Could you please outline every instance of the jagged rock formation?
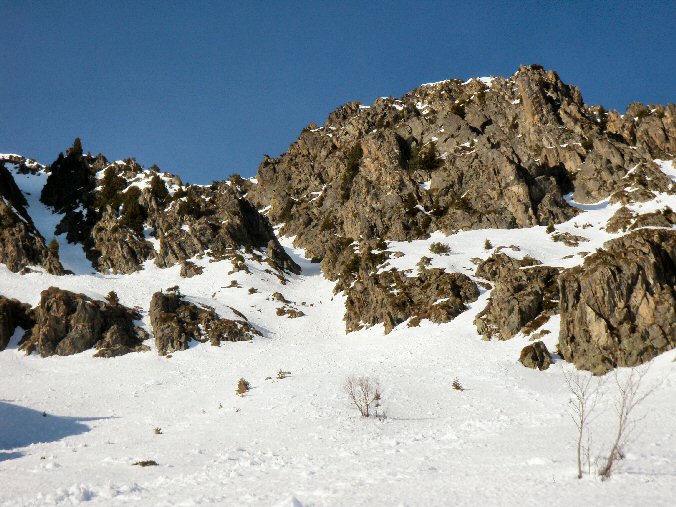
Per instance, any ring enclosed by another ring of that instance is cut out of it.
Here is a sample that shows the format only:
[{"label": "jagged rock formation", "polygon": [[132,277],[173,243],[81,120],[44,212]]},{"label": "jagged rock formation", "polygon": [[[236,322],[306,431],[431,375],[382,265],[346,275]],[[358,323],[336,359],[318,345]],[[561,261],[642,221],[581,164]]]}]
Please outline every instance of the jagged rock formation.
[{"label": "jagged rock formation", "polygon": [[524,347],[521,351],[519,361],[526,367],[534,369],[536,368],[542,371],[548,369],[553,362],[550,354],[547,348],[542,341],[537,341]]},{"label": "jagged rock formation", "polygon": [[17,327],[21,327],[25,330],[31,329],[34,323],[30,305],[22,303],[17,300],[0,296],[0,351],[6,348]]},{"label": "jagged rock formation", "polygon": [[175,195],[173,201],[164,205],[156,201],[154,205],[150,205],[148,223],[156,231],[155,235],[159,240],[159,248],[155,261],[158,266],[166,267],[179,263],[196,256],[202,256],[208,251],[210,257],[217,259],[232,258],[240,248],[265,250],[267,258],[273,268],[299,273],[300,269],[288,256],[280,245],[268,220],[257,212],[251,204],[241,196],[239,190],[226,182],[221,182],[208,187],[190,186],[180,198]]},{"label": "jagged rock formation", "polygon": [[272,222],[284,225],[280,233],[295,237],[295,242],[312,257],[327,260],[321,266],[330,279],[340,278],[343,271],[350,270],[351,252],[340,252],[353,241],[420,239],[437,229],[449,233],[464,229],[525,227],[558,223],[569,219],[577,213],[562,197],[571,191],[579,202],[595,202],[608,197],[624,202],[649,198],[654,191],[674,192],[670,181],[651,160],[672,153],[676,106],[631,106],[633,117],[623,116],[584,104],[578,88],[563,83],[555,72],[533,66],[523,67],[510,78],[475,79],[465,83],[455,80],[421,86],[400,99],[380,98],[369,107],[352,102],[332,112],[323,126],[309,125],[284,155],[275,159],[266,157],[258,168],[257,182],[246,195],[259,207],[265,207]]},{"label": "jagged rock formation", "polygon": [[[208,255],[214,259],[232,258],[240,248],[264,251],[273,269],[298,273],[299,269],[280,246],[271,226],[243,196],[242,190],[231,181],[206,186],[183,185],[179,178],[160,173],[154,168],[148,172],[132,159],[110,163],[101,154],[96,157],[83,153],[78,140],[65,156],[61,154],[49,168],[50,174],[41,196],[41,201],[65,215],[57,229],[57,233],[66,233],[68,241],[82,244],[89,259],[98,271],[129,274],[141,268],[143,262],[153,258],[158,266],[167,267],[183,262],[193,257]],[[159,241],[158,252],[148,238],[147,234]]]},{"label": "jagged rock formation", "polygon": [[642,229],[606,243],[605,249],[586,258],[584,265],[566,271],[560,278],[561,318],[559,349],[564,358],[582,369],[603,373],[617,366],[636,366],[676,346],[676,230]]},{"label": "jagged rock formation", "polygon": [[63,267],[59,261],[57,252],[47,247],[45,240],[36,228],[25,208],[26,204],[25,198],[17,186],[10,172],[5,168],[4,163],[0,159],[0,263],[5,264],[12,272],[18,272],[30,266],[41,266],[49,273],[59,275],[64,273]]},{"label": "jagged rock formation", "polygon": [[174,352],[188,349],[191,341],[209,342],[216,347],[223,341],[247,341],[259,334],[242,314],[232,309],[238,319],[228,319],[220,317],[212,308],[189,302],[174,290],[167,293],[158,292],[153,295],[150,304],[149,314],[158,353],[164,355]]},{"label": "jagged rock formation", "polygon": [[147,333],[133,323],[140,318],[140,313],[119,304],[113,294],[106,302],[93,300],[87,296],[52,287],[42,292],[39,305],[33,310],[35,322],[30,335],[19,347],[27,353],[36,351],[43,357],[54,355],[72,355],[94,348],[98,349],[97,356],[110,357],[147,349],[141,344],[147,337]]},{"label": "jagged rock formation", "polygon": [[494,286],[488,305],[477,315],[474,322],[478,332],[488,339],[495,337],[505,340],[511,338],[521,330],[528,334],[544,324],[558,308],[558,291],[557,278],[560,270],[552,267],[536,265],[540,262],[527,258],[518,261],[502,253],[496,253],[478,265],[476,274],[493,282]]}]

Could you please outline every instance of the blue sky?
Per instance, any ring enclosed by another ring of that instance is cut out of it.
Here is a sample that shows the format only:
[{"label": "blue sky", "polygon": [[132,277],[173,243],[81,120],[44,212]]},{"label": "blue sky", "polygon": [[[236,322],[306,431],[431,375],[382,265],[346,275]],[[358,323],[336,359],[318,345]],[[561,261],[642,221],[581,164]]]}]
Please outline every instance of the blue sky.
[{"label": "blue sky", "polygon": [[557,1],[527,2],[405,2],[401,1],[227,2],[20,2],[0,0],[0,152],[19,152],[48,164],[79,135],[86,149],[116,159],[132,156],[146,166],[154,163],[194,183],[208,183],[237,172],[245,176],[253,175],[264,154],[280,155],[310,121],[321,123],[334,108],[353,99],[369,103],[379,96],[399,96],[422,83],[457,77],[513,74],[520,64],[538,63],[558,71],[563,80],[580,86],[585,102],[623,110],[629,102],[673,103],[676,87],[676,1],[589,2]]}]

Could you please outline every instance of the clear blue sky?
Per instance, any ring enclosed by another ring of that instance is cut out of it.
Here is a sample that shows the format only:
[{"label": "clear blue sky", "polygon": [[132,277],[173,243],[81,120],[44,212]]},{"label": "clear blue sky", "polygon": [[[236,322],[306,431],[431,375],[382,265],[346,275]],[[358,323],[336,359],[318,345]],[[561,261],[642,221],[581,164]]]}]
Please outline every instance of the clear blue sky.
[{"label": "clear blue sky", "polygon": [[263,154],[280,155],[310,121],[322,124],[330,110],[351,99],[369,103],[379,96],[399,96],[424,82],[489,75],[511,75],[520,64],[538,63],[558,71],[563,80],[580,86],[585,102],[623,110],[629,102],[665,103],[676,99],[676,1],[647,0],[595,2],[552,1],[456,2],[351,1],[235,2],[37,2],[0,0],[0,152],[19,152],[48,164],[79,135],[86,149],[115,159],[133,156],[146,166],[154,163],[194,183],[208,183],[237,171],[246,177],[254,174]]}]

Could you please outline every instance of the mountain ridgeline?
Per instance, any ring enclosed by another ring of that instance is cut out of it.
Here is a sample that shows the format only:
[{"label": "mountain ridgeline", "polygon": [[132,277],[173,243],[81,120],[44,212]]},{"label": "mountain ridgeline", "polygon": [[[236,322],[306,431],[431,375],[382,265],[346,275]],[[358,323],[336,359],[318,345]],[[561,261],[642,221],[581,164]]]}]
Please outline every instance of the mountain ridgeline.
[{"label": "mountain ridgeline", "polygon": [[[493,290],[488,304],[474,322],[484,338],[509,339],[521,332],[533,336],[550,317],[561,314],[559,354],[579,367],[601,373],[614,367],[640,364],[676,346],[676,218],[668,206],[647,214],[636,214],[631,205],[676,195],[676,184],[655,161],[673,159],[676,152],[676,106],[631,104],[624,114],[585,104],[577,87],[563,83],[556,73],[535,65],[521,68],[511,77],[445,81],[421,86],[398,99],[380,98],[369,106],[351,102],[332,112],[323,126],[309,125],[281,157],[264,157],[254,181],[235,176],[209,186],[189,185],[155,167],[144,169],[132,159],[110,163],[104,156],[85,153],[79,140],[47,168],[17,155],[0,160],[0,260],[10,271],[26,273],[39,268],[54,275],[67,275],[55,247],[38,231],[12,174],[48,174],[39,201],[62,216],[53,234],[80,245],[95,270],[103,274],[131,274],[150,261],[161,269],[181,264],[181,276],[201,276],[192,259],[230,260],[236,269],[246,270],[249,259],[265,262],[281,281],[301,272],[279,243],[273,225],[315,260],[345,299],[347,332],[382,323],[387,334],[400,325],[416,326],[424,318],[441,324],[455,318],[480,296],[480,287]],[[474,276],[432,267],[424,256],[413,273],[390,266],[397,256],[390,242],[423,240],[438,231],[448,235],[461,231],[546,226],[554,240],[574,244],[581,239],[555,228],[583,213],[584,205],[604,201],[622,205],[604,229],[620,236],[573,268],[543,265],[535,259],[517,259],[487,245],[490,257],[478,261]],[[0,299],[0,346],[19,327],[26,329],[25,348],[45,355],[73,353],[95,347],[103,357],[142,349],[143,334],[133,322],[136,310],[120,308],[119,302],[98,303],[101,324],[80,341],[73,333],[82,326],[45,329],[49,295],[69,301],[65,313],[77,321],[93,303],[83,296],[54,290],[34,309],[12,299]],[[192,307],[178,296],[156,296],[151,325],[160,351],[171,352],[186,348],[192,334],[200,335],[198,320],[223,331],[195,337],[201,341],[241,340],[258,334],[243,315],[222,323],[210,308]]]}]

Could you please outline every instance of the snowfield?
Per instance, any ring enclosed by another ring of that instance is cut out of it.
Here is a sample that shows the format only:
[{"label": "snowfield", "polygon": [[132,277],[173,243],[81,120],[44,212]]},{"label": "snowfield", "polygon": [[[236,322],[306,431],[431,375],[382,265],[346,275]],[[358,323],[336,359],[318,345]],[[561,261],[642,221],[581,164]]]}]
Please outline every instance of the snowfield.
[{"label": "snowfield", "polygon": [[[285,238],[282,243],[304,270],[284,285],[262,265],[247,259],[251,274],[231,272],[230,261],[193,260],[206,268],[201,276],[180,279],[178,266],[162,270],[150,263],[133,275],[95,275],[78,246],[61,243],[65,267],[78,274],[59,277],[40,272],[17,275],[0,266],[0,294],[36,305],[41,291],[53,285],[101,299],[114,289],[123,304],[144,309],[144,326],[150,331],[147,309],[153,292],[179,284],[182,293],[227,317],[231,306],[242,312],[263,334],[252,342],[228,343],[218,347],[195,342],[191,349],[162,358],[153,350],[110,359],[92,357],[93,351],[67,357],[26,356],[17,350],[20,329],[0,357],[0,506],[74,505],[192,506],[196,505],[317,506],[398,505],[402,506],[555,505],[673,506],[676,477],[676,350],[653,359],[644,382],[657,389],[638,409],[641,420],[617,472],[606,482],[592,474],[578,481],[575,457],[576,429],[568,414],[569,393],[562,375],[573,367],[559,359],[545,372],[527,369],[516,360],[529,339],[520,334],[508,341],[482,341],[472,322],[491,294],[487,291],[453,322],[439,325],[426,321],[410,329],[404,323],[385,336],[382,325],[345,335],[343,297],[333,294],[333,284]],[[589,239],[573,248],[552,240],[543,228],[471,231],[406,243],[389,242],[388,249],[404,253],[386,268],[413,269],[422,256],[432,257],[432,265],[473,275],[476,267],[471,258],[488,258],[484,239],[515,257],[530,255],[553,266],[574,266],[613,236],[602,228],[619,206],[601,203],[580,207],[584,212],[556,229]],[[352,374],[378,376],[384,389],[385,420],[361,418],[342,389],[346,377]],[[592,458],[607,452],[615,427],[613,404],[616,389],[609,379],[597,418],[593,422]],[[49,242],[58,219],[38,202],[41,176],[16,176],[17,183],[26,193],[36,225]],[[278,291],[306,316],[294,319],[275,315],[280,303],[270,296]],[[676,197],[663,195],[632,210],[643,213],[669,206],[676,210]],[[551,332],[542,339],[552,352],[556,348],[559,320],[556,316],[544,326]],[[438,240],[452,247],[449,255],[431,255],[429,245]],[[240,376],[251,382],[252,390],[241,398],[234,393]],[[158,466],[133,466],[142,460],[154,460]],[[292,372],[287,378],[277,379],[279,369]],[[465,391],[450,388],[456,377]],[[227,287],[236,279],[242,288]]]}]

